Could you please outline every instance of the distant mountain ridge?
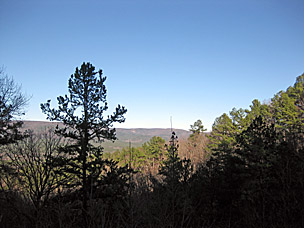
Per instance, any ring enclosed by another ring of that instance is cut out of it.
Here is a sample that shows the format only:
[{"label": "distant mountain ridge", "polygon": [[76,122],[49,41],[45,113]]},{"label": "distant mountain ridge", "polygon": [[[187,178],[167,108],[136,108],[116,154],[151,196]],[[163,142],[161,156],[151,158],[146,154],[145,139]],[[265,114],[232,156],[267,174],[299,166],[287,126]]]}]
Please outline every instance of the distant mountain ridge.
[{"label": "distant mountain ridge", "polygon": [[[118,139],[114,143],[110,141],[106,141],[101,144],[104,148],[104,152],[113,152],[129,146],[130,141],[132,147],[139,147],[144,143],[150,140],[153,136],[157,136],[161,137],[167,141],[169,141],[171,134],[171,129],[165,128],[116,128],[116,134]],[[63,127],[63,124],[58,122],[36,121],[23,121],[23,129],[27,129],[32,130],[35,132],[40,132],[46,129],[50,128],[54,128],[58,125]],[[189,137],[190,132],[182,129],[173,129],[177,136],[181,139]]]}]

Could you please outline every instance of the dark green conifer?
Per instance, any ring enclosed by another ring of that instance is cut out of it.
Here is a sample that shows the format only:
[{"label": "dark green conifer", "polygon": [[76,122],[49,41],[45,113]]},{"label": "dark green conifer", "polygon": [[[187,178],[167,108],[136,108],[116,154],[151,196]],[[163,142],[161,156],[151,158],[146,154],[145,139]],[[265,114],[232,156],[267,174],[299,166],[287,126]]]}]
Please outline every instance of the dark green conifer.
[{"label": "dark green conifer", "polygon": [[92,143],[95,139],[101,141],[108,140],[116,140],[115,128],[113,128],[113,123],[116,122],[120,123],[125,121],[124,115],[127,110],[122,106],[118,105],[112,115],[105,117],[104,114],[108,109],[108,105],[106,99],[106,91],[105,83],[106,77],[102,76],[102,70],[96,71],[94,66],[89,63],[83,63],[80,68],[77,67],[75,73],[72,74],[68,82],[68,95],[57,97],[58,104],[58,108],[51,108],[49,99],[46,104],[41,104],[42,112],[47,115],[47,119],[51,121],[58,121],[64,124],[63,128],[57,127],[56,133],[61,136],[68,138],[72,140],[72,144],[63,148],[66,156],[57,161],[57,165],[62,165],[64,173],[68,173],[74,175],[76,179],[74,186],[78,186],[82,188],[83,215],[87,210],[87,204],[89,193],[91,198],[92,188],[101,180],[100,175],[104,170],[105,161],[101,157],[103,148],[94,146]]}]

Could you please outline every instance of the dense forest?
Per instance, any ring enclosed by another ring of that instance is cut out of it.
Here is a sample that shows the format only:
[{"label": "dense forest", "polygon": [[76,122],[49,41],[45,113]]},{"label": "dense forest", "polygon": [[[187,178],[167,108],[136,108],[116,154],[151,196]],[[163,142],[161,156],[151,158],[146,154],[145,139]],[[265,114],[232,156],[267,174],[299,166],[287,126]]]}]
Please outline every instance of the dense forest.
[{"label": "dense forest", "polygon": [[106,79],[101,70],[96,71],[90,63],[83,63],[68,80],[68,94],[57,98],[57,106],[53,109],[50,99],[41,105],[41,109],[49,121],[57,121],[62,123],[55,128],[50,128],[41,133],[21,130],[22,124],[17,117],[22,116],[25,105],[30,101],[22,92],[22,88],[1,70],[0,82],[0,227],[151,227],[202,227],[215,228],[234,227],[238,228],[249,227],[269,228],[304,227],[304,74],[297,77],[294,85],[278,93],[266,103],[254,99],[248,109],[234,109],[215,119],[211,132],[207,133],[201,120],[197,120],[190,128],[191,134],[187,139],[180,140],[174,131],[167,142],[157,135],[139,147],[130,146],[112,153],[103,152],[102,143],[107,140],[114,141],[118,138],[112,124],[124,122],[127,109],[119,104],[111,115],[104,115],[108,109],[105,83]]}]

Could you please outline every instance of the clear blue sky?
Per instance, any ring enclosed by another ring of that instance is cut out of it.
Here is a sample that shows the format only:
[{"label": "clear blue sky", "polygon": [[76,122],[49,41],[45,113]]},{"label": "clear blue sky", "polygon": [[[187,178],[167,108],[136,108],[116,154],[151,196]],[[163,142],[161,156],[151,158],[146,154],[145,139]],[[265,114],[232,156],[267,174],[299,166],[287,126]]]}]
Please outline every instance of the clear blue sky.
[{"label": "clear blue sky", "polygon": [[202,120],[205,126],[210,130],[214,120],[224,112],[228,113],[233,108],[248,108],[252,100],[256,98],[262,101],[272,98],[274,94],[294,84],[296,77],[304,72],[304,0],[139,0],[85,0],[51,0],[47,1],[0,0],[0,64],[6,68],[6,73],[14,77],[16,82],[22,84],[23,90],[32,97],[24,120],[46,120],[40,109],[40,105],[50,98],[56,106],[56,97],[67,93],[67,80],[81,62],[88,61],[102,70],[107,77],[108,100],[112,111],[117,104],[125,105],[128,110],[126,122],[115,127],[157,127],[170,128],[170,116],[173,116],[173,127],[186,129],[198,119]]}]

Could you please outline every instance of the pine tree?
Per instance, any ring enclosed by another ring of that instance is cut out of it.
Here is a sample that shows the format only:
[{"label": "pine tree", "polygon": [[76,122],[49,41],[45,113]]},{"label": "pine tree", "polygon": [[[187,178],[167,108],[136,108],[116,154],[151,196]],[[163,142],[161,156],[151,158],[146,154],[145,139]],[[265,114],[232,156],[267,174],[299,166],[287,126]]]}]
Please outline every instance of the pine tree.
[{"label": "pine tree", "polygon": [[168,210],[167,213],[168,223],[169,227],[187,227],[187,225],[190,221],[191,215],[192,209],[189,203],[189,195],[188,193],[189,189],[188,187],[189,181],[193,173],[193,167],[190,159],[185,158],[181,160],[178,154],[178,143],[176,134],[173,131],[169,144],[165,146],[167,151],[167,159],[163,161],[163,163],[159,170],[159,174],[163,176],[163,181],[161,190],[161,194],[166,197],[162,200],[164,201]]},{"label": "pine tree", "polygon": [[190,125],[190,131],[193,133],[189,136],[192,137],[193,137],[202,133],[206,131],[208,129],[205,129],[203,125],[201,120],[197,120],[193,125]]},{"label": "pine tree", "polygon": [[209,149],[212,151],[224,151],[232,148],[234,145],[236,141],[236,135],[237,129],[231,118],[225,113],[224,114],[217,118],[216,119],[212,127],[212,131],[209,137],[210,141],[209,145]]},{"label": "pine tree", "polygon": [[188,138],[188,139],[181,142],[180,145],[180,152],[184,152],[184,154],[180,154],[182,157],[183,155],[187,158],[190,158],[193,164],[196,165],[203,162],[206,158],[207,153],[206,152],[206,148],[208,139],[206,134],[204,132],[208,130],[204,128],[204,127],[201,120],[197,120],[193,125],[190,125],[190,129],[189,129],[192,133]]},{"label": "pine tree", "polygon": [[147,157],[152,169],[152,173],[154,173],[159,167],[160,163],[162,160],[164,156],[164,148],[165,140],[162,138],[158,136],[153,136],[149,141],[143,144],[143,149],[145,152]]},{"label": "pine tree", "polygon": [[105,140],[116,140],[115,128],[113,128],[113,123],[116,122],[120,123],[125,121],[124,115],[127,110],[122,106],[118,105],[112,115],[104,117],[104,112],[108,110],[108,105],[106,99],[106,91],[105,83],[106,77],[102,76],[102,70],[96,71],[94,66],[89,63],[83,63],[80,68],[77,67],[75,73],[72,74],[68,82],[68,95],[57,97],[58,104],[58,108],[51,108],[49,99],[46,104],[41,104],[42,112],[47,115],[47,119],[51,121],[58,121],[63,123],[65,127],[61,128],[57,127],[56,133],[61,136],[71,139],[73,143],[63,149],[66,155],[61,160],[57,160],[57,164],[63,166],[63,172],[75,175],[76,179],[74,185],[82,187],[82,200],[83,214],[84,218],[88,208],[87,204],[89,192],[89,188],[95,183],[100,181],[100,175],[104,169],[105,161],[101,158],[102,152],[102,148],[91,145],[93,141],[97,139],[101,142]]}]

